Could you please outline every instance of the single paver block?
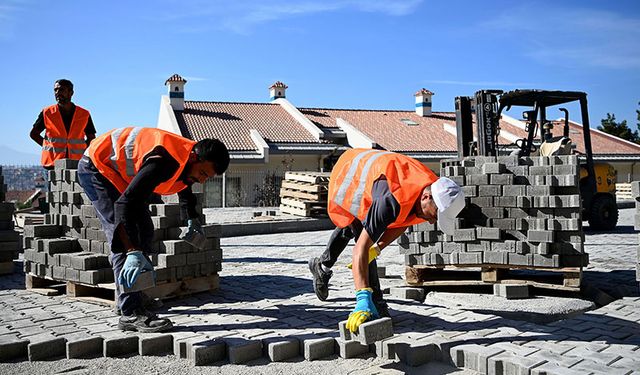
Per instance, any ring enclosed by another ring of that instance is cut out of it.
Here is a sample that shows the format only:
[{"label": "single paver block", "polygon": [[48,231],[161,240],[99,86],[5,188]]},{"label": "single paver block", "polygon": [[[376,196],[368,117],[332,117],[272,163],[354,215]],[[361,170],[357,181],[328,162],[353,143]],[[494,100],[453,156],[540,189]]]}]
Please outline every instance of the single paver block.
[{"label": "single paver block", "polygon": [[504,352],[505,350],[500,348],[486,347],[475,344],[470,344],[468,345],[461,345],[451,348],[450,353],[455,365],[459,367],[472,370],[477,371],[483,374],[486,374],[488,370],[488,359]]},{"label": "single paver block", "polygon": [[369,346],[361,344],[357,341],[344,341],[340,339],[336,339],[339,349],[339,356],[346,359],[355,357],[369,352]]},{"label": "single paver block", "polygon": [[412,287],[394,287],[389,289],[392,296],[397,298],[414,300],[420,302],[424,301],[425,297],[425,292],[424,288]]},{"label": "single paver block", "polygon": [[392,337],[394,333],[393,330],[392,319],[388,317],[385,317],[361,324],[358,328],[358,333],[352,336],[356,339],[363,345],[369,345],[374,343],[377,341]]},{"label": "single paver block", "polygon": [[527,298],[529,297],[529,286],[520,284],[494,284],[494,295],[504,297],[508,299],[512,299]]},{"label": "single paver block", "polygon": [[334,338],[328,337],[329,338],[311,339],[304,340],[304,356],[306,360],[310,361],[327,357],[333,355],[335,352],[335,347],[336,343]]},{"label": "single paver block", "polygon": [[29,361],[35,361],[48,359],[58,357],[64,357],[66,348],[66,339],[62,337],[57,337],[46,334],[38,337],[33,337],[28,345],[28,355]]},{"label": "single paver block", "polygon": [[519,375],[530,374],[530,371],[534,368],[547,363],[546,360],[536,358],[520,357],[516,355],[507,354],[503,354],[488,358],[488,368],[487,375]]},{"label": "single paver block", "polygon": [[67,359],[78,358],[86,358],[95,356],[103,353],[103,337],[83,337],[76,339],[68,339],[66,345],[66,355]]},{"label": "single paver block", "polygon": [[340,334],[340,338],[344,341],[348,341],[352,339],[352,335],[351,331],[346,328],[347,319],[338,323],[338,326]]},{"label": "single paver block", "polygon": [[274,362],[284,361],[289,359],[294,358],[300,355],[300,341],[295,338],[275,338],[271,339],[263,339],[263,346],[265,349],[266,353],[271,361]]},{"label": "single paver block", "polygon": [[200,366],[210,364],[225,359],[227,352],[227,345],[222,339],[214,339],[212,340],[198,342],[191,346],[188,356],[194,366]]},{"label": "single paver block", "polygon": [[232,364],[242,364],[261,357],[262,353],[262,342],[259,340],[249,340],[241,338],[224,338],[227,345],[227,351],[229,362]]},{"label": "single paver block", "polygon": [[27,358],[28,354],[29,339],[21,339],[14,336],[6,335],[2,335],[0,338],[0,362],[8,361],[23,358]]},{"label": "single paver block", "polygon": [[136,336],[116,336],[118,337],[105,338],[103,345],[103,355],[106,357],[113,357],[138,353],[138,342],[139,338]]},{"label": "single paver block", "polygon": [[434,360],[437,360],[440,352],[438,346],[429,339],[422,340],[419,340],[411,343],[405,342],[398,342],[394,344],[394,349],[396,357],[403,363],[409,366],[419,366]]},{"label": "single paver block", "polygon": [[139,355],[161,355],[173,352],[173,336],[170,334],[158,334],[160,335],[144,336],[139,337]]}]

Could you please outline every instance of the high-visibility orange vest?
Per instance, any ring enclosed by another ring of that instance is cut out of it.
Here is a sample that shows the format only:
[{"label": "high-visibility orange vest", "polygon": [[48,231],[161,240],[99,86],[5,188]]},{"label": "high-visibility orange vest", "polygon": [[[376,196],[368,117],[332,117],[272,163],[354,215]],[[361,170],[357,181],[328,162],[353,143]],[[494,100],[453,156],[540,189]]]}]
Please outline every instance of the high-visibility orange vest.
[{"label": "high-visibility orange vest", "polygon": [[57,104],[52,105],[43,109],[43,115],[45,127],[45,135],[42,146],[41,164],[45,167],[53,167],[55,160],[67,158],[77,160],[81,158],[86,148],[85,131],[90,115],[88,111],[76,105],[72,121],[68,132],[66,129]]},{"label": "high-visibility orange vest", "polygon": [[100,173],[110,181],[122,194],[141,167],[147,155],[160,145],[178,162],[179,167],[172,177],[155,188],[154,192],[163,195],[169,195],[174,194],[188,187],[179,179],[187,163],[190,154],[196,142],[173,133],[155,128],[125,127],[112,130],[94,139],[87,150],[87,154]]},{"label": "high-visibility orange vest", "polygon": [[386,178],[390,190],[400,206],[400,212],[396,220],[388,228],[403,227],[420,223],[426,221],[417,217],[411,212],[416,202],[420,197],[424,188],[439,179],[431,170],[417,160],[404,155],[381,150],[365,149],[352,149],[347,151],[339,158],[330,175],[328,203],[328,212],[331,220],[337,227],[342,228],[346,227],[356,218],[363,222],[372,203],[372,197],[371,193],[374,182],[382,176]]}]

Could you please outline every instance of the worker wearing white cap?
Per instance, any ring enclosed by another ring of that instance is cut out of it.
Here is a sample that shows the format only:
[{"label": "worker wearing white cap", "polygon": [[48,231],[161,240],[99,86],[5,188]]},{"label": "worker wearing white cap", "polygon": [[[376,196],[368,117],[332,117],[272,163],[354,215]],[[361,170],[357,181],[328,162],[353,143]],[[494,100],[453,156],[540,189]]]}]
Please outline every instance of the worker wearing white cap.
[{"label": "worker wearing white cap", "polygon": [[329,184],[328,213],[336,227],[323,254],[309,261],[309,267],[314,279],[314,289],[319,299],[326,300],[328,296],[328,283],[332,273],[331,268],[352,237],[356,240],[352,260],[352,270],[356,292],[356,305],[347,322],[347,328],[355,332],[363,322],[383,316],[389,316],[386,304],[382,298],[375,259],[382,249],[399,237],[409,226],[427,221],[431,223],[438,222],[438,228],[449,235],[454,231],[456,217],[465,205],[464,194],[455,182],[445,177],[438,178],[431,170],[418,161],[404,155],[386,151],[366,149],[353,149],[344,153],[337,162],[332,171]]}]

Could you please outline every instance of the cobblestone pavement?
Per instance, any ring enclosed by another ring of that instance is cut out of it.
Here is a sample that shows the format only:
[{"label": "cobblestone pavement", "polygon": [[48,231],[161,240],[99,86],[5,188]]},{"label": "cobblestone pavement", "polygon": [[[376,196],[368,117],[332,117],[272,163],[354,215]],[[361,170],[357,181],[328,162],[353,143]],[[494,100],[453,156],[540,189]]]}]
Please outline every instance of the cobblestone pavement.
[{"label": "cobblestone pavement", "polygon": [[[591,256],[591,264],[585,273],[585,281],[592,292],[618,300],[571,319],[542,324],[507,319],[487,312],[445,308],[387,296],[392,315],[396,335],[377,347],[354,345],[340,341],[336,323],[345,319],[355,303],[350,272],[345,266],[350,260],[349,248],[334,268],[329,301],[318,301],[312,289],[306,260],[322,253],[330,231],[223,238],[224,258],[220,290],[212,294],[200,294],[166,303],[159,315],[171,318],[177,327],[171,336],[125,334],[116,329],[117,317],[106,307],[61,296],[47,297],[24,290],[23,275],[0,277],[0,359],[28,345],[29,356],[34,360],[66,355],[63,342],[67,342],[66,354],[90,349],[89,337],[103,337],[98,351],[107,357],[170,351],[196,365],[215,361],[216,367],[206,367],[213,373],[384,373],[395,374],[431,362],[441,362],[484,374],[640,374],[640,298],[637,294],[634,272],[638,235],[633,230],[633,209],[621,211],[620,226],[616,233],[586,233],[586,250]],[[402,285],[403,263],[396,246],[384,251],[379,261],[393,277],[381,279],[383,288]],[[38,370],[26,363],[0,364],[0,373],[35,373],[67,369],[79,360],[57,360]],[[202,373],[161,365],[169,359],[186,364],[185,360],[167,356],[157,361],[145,361],[138,357],[130,357],[131,365],[144,362],[150,373]],[[100,359],[104,365],[96,368],[128,372],[121,359]],[[300,360],[300,353],[307,358],[328,358],[332,361],[311,362]],[[286,359],[299,356],[291,362],[275,364],[266,359]],[[131,373],[146,373],[132,366]],[[446,366],[440,373],[454,370]]]}]

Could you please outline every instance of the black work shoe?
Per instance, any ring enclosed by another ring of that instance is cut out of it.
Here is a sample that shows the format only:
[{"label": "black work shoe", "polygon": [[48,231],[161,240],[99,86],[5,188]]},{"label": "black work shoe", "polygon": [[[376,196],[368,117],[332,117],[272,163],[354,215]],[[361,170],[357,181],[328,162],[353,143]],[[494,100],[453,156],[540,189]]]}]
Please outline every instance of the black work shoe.
[{"label": "black work shoe", "polygon": [[162,332],[172,329],[173,325],[169,319],[160,318],[144,309],[140,309],[135,311],[132,315],[122,315],[119,320],[118,328],[124,331],[133,331],[149,333]]},{"label": "black work shoe", "polygon": [[391,317],[388,307],[387,303],[384,301],[374,301],[374,304],[377,310],[379,315],[381,318],[386,317]]},{"label": "black work shoe", "polygon": [[325,301],[328,297],[329,292],[328,287],[329,280],[333,273],[330,269],[327,273],[322,268],[319,258],[311,258],[308,263],[310,270],[313,276],[313,284],[314,290],[317,296],[321,301]]}]

